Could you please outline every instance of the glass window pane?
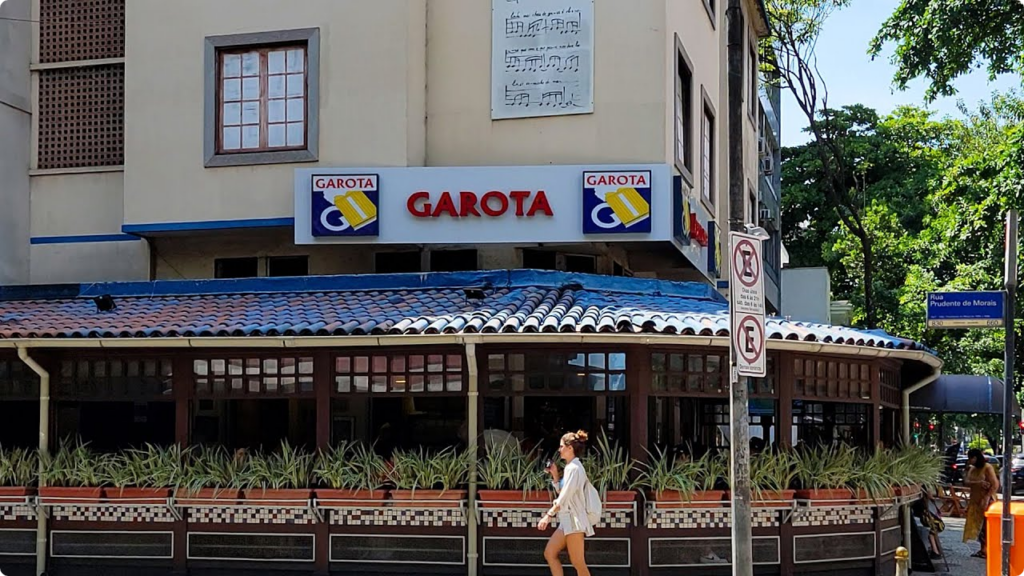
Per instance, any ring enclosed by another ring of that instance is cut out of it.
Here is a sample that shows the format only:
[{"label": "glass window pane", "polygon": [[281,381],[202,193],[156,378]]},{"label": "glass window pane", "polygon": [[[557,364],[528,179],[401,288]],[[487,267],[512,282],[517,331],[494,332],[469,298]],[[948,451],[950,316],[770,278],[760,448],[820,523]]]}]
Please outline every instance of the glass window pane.
[{"label": "glass window pane", "polygon": [[654,374],[652,378],[652,390],[658,392],[667,390],[667,376],[664,374]]},{"label": "glass window pane", "polygon": [[280,74],[285,72],[285,64],[286,50],[277,50],[269,52],[268,57],[268,74]]},{"label": "glass window pane", "polygon": [[588,360],[588,370],[604,370],[606,367],[606,359],[604,354],[598,353],[590,353]]},{"label": "glass window pane", "polygon": [[448,355],[446,362],[446,367],[448,371],[453,372],[462,372],[462,359],[461,355]]},{"label": "glass window pane", "polygon": [[254,394],[259,394],[261,391],[261,379],[257,377],[249,377],[248,380],[248,392]]},{"label": "glass window pane", "polygon": [[293,49],[288,51],[287,58],[287,72],[303,72],[305,67],[304,49]]},{"label": "glass window pane", "polygon": [[381,375],[374,375],[372,379],[372,392],[379,393],[387,392],[387,376]]},{"label": "glass window pane", "polygon": [[228,373],[231,375],[243,375],[243,359],[230,359],[228,366]]},{"label": "glass window pane", "polygon": [[501,354],[489,354],[488,357],[488,369],[490,373],[499,372],[503,372],[505,368],[505,356]]},{"label": "glass window pane", "polygon": [[372,371],[376,373],[380,373],[387,372],[388,360],[387,356],[374,356],[372,359]]},{"label": "glass window pane", "polygon": [[213,374],[218,375],[224,375],[226,372],[226,361],[222,359],[215,359],[211,361],[211,369]]},{"label": "glass window pane", "polygon": [[196,381],[196,393],[207,393],[210,391],[208,379],[204,378],[197,378]]},{"label": "glass window pane", "polygon": [[443,392],[444,388],[443,375],[439,374],[428,374],[427,391],[430,392]]},{"label": "glass window pane", "polygon": [[488,386],[489,390],[495,391],[499,391],[503,389],[505,383],[505,379],[504,374],[500,373],[490,373],[488,379]]},{"label": "glass window pane", "polygon": [[281,380],[281,385],[282,391],[286,394],[294,394],[298,392],[296,385],[297,383],[295,377],[282,377]]},{"label": "glass window pane", "polygon": [[223,101],[228,102],[237,101],[241,100],[242,90],[241,79],[224,79],[222,87],[222,97]]},{"label": "glass window pane", "polygon": [[336,372],[343,373],[347,373],[351,371],[351,358],[346,356],[338,356],[335,361],[335,368]]},{"label": "glass window pane", "polygon": [[287,145],[286,124],[270,124],[268,127],[268,146],[273,147],[283,147]]},{"label": "glass window pane", "polygon": [[587,376],[588,382],[588,389],[594,391],[605,391],[606,387],[606,375],[602,373],[592,373]]},{"label": "glass window pane", "polygon": [[286,76],[282,75],[268,76],[268,98],[277,99],[281,99],[285,98],[287,94],[286,87]]},{"label": "glass window pane", "polygon": [[533,374],[546,372],[547,366],[547,357],[542,354],[531,354],[526,356],[526,366],[525,370],[529,373],[533,373]]},{"label": "glass window pane", "polygon": [[240,128],[234,127],[228,127],[223,129],[222,138],[222,145],[224,150],[235,150],[241,148],[241,132]]},{"label": "glass window pane", "polygon": [[463,385],[463,379],[461,373],[454,374],[449,374],[447,377],[447,391],[452,392],[458,392],[462,391]]},{"label": "glass window pane", "polygon": [[687,376],[686,382],[687,390],[690,391],[701,391],[703,384],[703,380],[702,376],[695,374],[691,374]]},{"label": "glass window pane", "polygon": [[280,123],[286,121],[285,112],[285,101],[281,99],[270,100],[268,104],[268,122],[273,123]]},{"label": "glass window pane", "polygon": [[521,373],[513,373],[510,377],[513,392],[521,392],[525,391],[525,375]]},{"label": "glass window pane", "polygon": [[244,387],[244,378],[231,378],[231,390],[234,392],[239,392],[243,391]]},{"label": "glass window pane", "polygon": [[391,377],[390,383],[390,388],[391,392],[404,392],[406,389],[407,381],[404,375],[400,376],[396,375]]},{"label": "glass window pane", "polygon": [[264,384],[266,392],[271,393],[277,393],[278,389],[278,378],[274,377],[268,377],[264,379]]},{"label": "glass window pane", "polygon": [[244,76],[249,76],[258,75],[260,71],[259,53],[255,52],[250,52],[242,55],[242,72]]},{"label": "glass window pane", "polygon": [[287,97],[300,97],[304,96],[305,90],[305,75],[300,73],[301,74],[289,74],[287,77]]},{"label": "glass window pane", "polygon": [[367,392],[369,389],[369,377],[364,375],[358,375],[353,378],[353,382],[354,388],[356,392]]},{"label": "glass window pane", "polygon": [[409,391],[414,392],[421,392],[425,391],[425,379],[423,375],[419,374],[409,375]]},{"label": "glass window pane", "polygon": [[706,362],[706,371],[710,373],[716,373],[720,371],[721,366],[721,358],[716,355],[708,355]]},{"label": "glass window pane", "polygon": [[118,360],[112,360],[110,364],[110,373],[111,377],[115,378],[119,378],[123,376],[123,369],[124,367],[122,361]]},{"label": "glass window pane", "polygon": [[352,382],[352,378],[349,376],[340,376],[336,378],[336,388],[337,392],[342,393],[347,393],[351,391]]},{"label": "glass window pane", "polygon": [[396,373],[404,373],[406,369],[405,364],[405,356],[400,355],[398,356],[393,356],[391,359],[391,372]]},{"label": "glass window pane", "polygon": [[622,391],[626,390],[626,378],[625,374],[621,373],[613,373],[609,375],[609,391]]},{"label": "glass window pane", "polygon": [[310,376],[300,376],[299,379],[300,391],[304,393],[313,392],[314,388],[313,382],[313,378]]},{"label": "glass window pane", "polygon": [[290,122],[300,122],[305,120],[305,107],[304,100],[300,98],[289,98],[286,102],[286,119]]},{"label": "glass window pane", "polygon": [[626,370],[626,353],[610,353],[608,356],[608,368],[611,370]]},{"label": "glass window pane", "polygon": [[228,126],[241,125],[241,120],[242,108],[240,103],[225,103],[223,107],[222,118],[223,125]]},{"label": "glass window pane", "polygon": [[508,370],[513,371],[523,371],[525,368],[525,356],[522,354],[509,354],[507,358],[508,364]]},{"label": "glass window pane", "polygon": [[423,372],[425,367],[425,357],[422,355],[411,355],[408,360],[409,364],[409,368],[408,368],[410,372]]},{"label": "glass window pane", "polygon": [[571,372],[566,374],[567,382],[567,388],[570,390],[579,391],[584,389],[584,382],[583,375],[579,373]]},{"label": "glass window pane", "polygon": [[305,140],[304,124],[302,121],[297,123],[291,123],[287,124],[286,140],[288,146],[300,146],[304,144]]},{"label": "glass window pane", "polygon": [[244,102],[242,105],[242,109],[241,120],[243,124],[258,124],[260,121],[260,111],[259,102]]},{"label": "glass window pane", "polygon": [[238,77],[241,73],[241,55],[235,54],[228,54],[223,56],[223,61],[222,76],[226,78],[231,77]]},{"label": "glass window pane", "polygon": [[[140,363],[137,361],[129,361],[127,364],[127,371],[126,375],[129,377],[136,377],[140,376]],[[88,364],[79,362],[79,375],[85,377],[88,375],[87,368],[88,370]],[[85,372],[82,371],[84,368]]]},{"label": "glass window pane", "polygon": [[313,374],[314,370],[314,365],[313,358],[309,357],[304,357],[299,359],[299,374]]},{"label": "glass window pane", "polygon": [[439,355],[428,355],[427,359],[428,367],[428,372],[442,372],[444,366],[443,362],[444,362],[443,356],[438,354]]},{"label": "glass window pane", "polygon": [[194,374],[204,376],[209,374],[209,363],[205,360],[194,360]]},{"label": "glass window pane", "polygon": [[242,100],[259,100],[260,96],[260,86],[259,77],[254,78],[242,78]]},{"label": "glass window pane", "polygon": [[673,372],[682,372],[686,370],[685,358],[685,354],[669,354],[669,370]]},{"label": "glass window pane", "polygon": [[565,388],[565,373],[556,373],[548,375],[548,386],[550,390],[561,390]]},{"label": "glass window pane", "polygon": [[692,354],[688,356],[688,372],[697,373],[703,372],[703,356]]},{"label": "glass window pane", "polygon": [[365,373],[369,371],[369,358],[365,356],[357,356],[354,360],[354,371],[358,373]]},{"label": "glass window pane", "polygon": [[530,390],[543,390],[546,385],[546,380],[544,374],[539,374],[530,373],[528,376],[528,386]]},{"label": "glass window pane", "polygon": [[253,126],[244,126],[242,129],[242,147],[247,149],[259,147],[260,129],[258,125]]},{"label": "glass window pane", "polygon": [[683,390],[684,381],[686,377],[682,374],[676,373],[670,373],[668,376],[668,390],[672,392],[679,392]]},{"label": "glass window pane", "polygon": [[265,359],[263,362],[263,372],[266,374],[278,374],[278,359]]},{"label": "glass window pane", "polygon": [[570,367],[572,367],[581,370],[586,367],[586,356],[581,353],[569,357],[568,363]]},{"label": "glass window pane", "polygon": [[146,360],[143,364],[144,371],[144,375],[148,377],[153,377],[157,376],[158,372],[157,366],[157,362],[153,360]]},{"label": "glass window pane", "polygon": [[290,375],[294,375],[296,372],[296,363],[297,363],[295,358],[284,358],[280,360],[280,370],[281,374]]}]

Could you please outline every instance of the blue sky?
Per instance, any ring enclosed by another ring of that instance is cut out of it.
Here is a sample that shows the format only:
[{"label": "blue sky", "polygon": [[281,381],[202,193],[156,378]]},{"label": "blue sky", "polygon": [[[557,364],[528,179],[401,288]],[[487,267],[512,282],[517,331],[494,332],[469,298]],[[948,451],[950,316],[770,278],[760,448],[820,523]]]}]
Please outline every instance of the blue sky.
[{"label": "blue sky", "polygon": [[[903,104],[922,105],[925,83],[919,80],[911,84],[906,91],[896,92],[892,85],[894,68],[888,61],[895,47],[887,44],[885,53],[872,61],[867,52],[869,42],[885,19],[893,12],[900,0],[857,0],[849,7],[833,14],[826,24],[817,47],[818,64],[829,91],[829,103],[832,107],[860,103],[886,113]],[[988,100],[993,91],[1004,91],[1020,87],[1020,79],[1016,77],[1004,77],[991,84],[985,71],[981,70],[959,79],[956,83],[958,94],[954,97],[938,99],[928,107],[941,116],[959,116],[956,102],[960,99],[973,108],[978,101]],[[809,139],[801,131],[806,125],[803,115],[787,92],[783,92],[782,119],[782,145],[797,145]]]}]

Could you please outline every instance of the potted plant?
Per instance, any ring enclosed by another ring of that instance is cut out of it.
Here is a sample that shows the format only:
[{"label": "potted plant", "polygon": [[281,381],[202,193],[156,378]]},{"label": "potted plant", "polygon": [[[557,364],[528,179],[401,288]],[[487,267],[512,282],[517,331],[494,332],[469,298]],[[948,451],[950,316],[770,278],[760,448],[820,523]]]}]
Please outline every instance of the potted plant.
[{"label": "potted plant", "polygon": [[6,449],[0,446],[0,501],[24,500],[24,498],[35,494],[39,473],[39,461],[37,451],[19,448]]},{"label": "potted plant", "polygon": [[185,461],[188,451],[175,444],[168,447],[162,447],[146,444],[143,448],[127,450],[111,457],[107,462],[105,483],[109,486],[104,492],[108,499],[137,501],[166,499],[174,489],[180,486],[185,477]]},{"label": "potted plant", "polygon": [[617,442],[612,444],[603,430],[598,440],[596,448],[582,459],[590,481],[600,494],[606,508],[631,508],[636,498],[636,494],[632,487],[632,477],[636,463],[626,455],[625,451]]},{"label": "potted plant", "polygon": [[[448,448],[432,455],[422,448],[416,451],[407,451],[399,450],[394,453],[387,475],[390,482],[395,486],[391,493],[392,500],[417,501],[441,500],[450,502],[441,507],[457,507],[456,501],[464,500],[468,492],[464,489],[460,489],[468,479],[469,461],[466,453],[461,453],[453,448]],[[439,505],[428,506],[421,504],[415,507],[438,507]]]},{"label": "potted plant", "polygon": [[921,447],[907,446],[893,452],[889,472],[895,484],[894,494],[901,496],[917,496],[924,489],[934,489],[941,481],[943,472],[945,468],[945,459],[943,454]]},{"label": "potted plant", "polygon": [[649,455],[649,461],[645,465],[635,485],[646,490],[649,499],[655,501],[662,507],[694,507],[721,506],[725,491],[713,489],[719,477],[719,458],[708,455],[696,461],[676,457],[659,448],[657,455]]},{"label": "potted plant", "polygon": [[351,506],[379,506],[381,502],[387,498],[387,492],[383,487],[386,474],[386,464],[383,458],[374,452],[373,447],[362,443],[344,442],[328,450],[322,452],[318,455],[313,471],[313,476],[318,486],[315,490],[315,497],[321,501]]},{"label": "potted plant", "polygon": [[241,494],[241,472],[248,456],[242,449],[231,455],[224,447],[197,447],[191,453],[191,457],[185,460],[185,469],[183,481],[175,493],[175,497],[179,504],[188,505],[208,504],[212,501],[225,504],[237,504]]},{"label": "potted plant", "polygon": [[239,485],[244,488],[244,498],[281,505],[298,504],[305,506],[312,495],[311,483],[314,457],[300,448],[292,447],[288,441],[284,439],[278,451],[269,454],[259,453],[249,455],[239,475]]},{"label": "potted plant", "polygon": [[99,502],[103,496],[103,489],[109,456],[95,452],[85,443],[78,441],[74,443],[64,440],[56,453],[45,458],[42,467],[42,479],[44,484],[39,490],[39,495],[44,498],[56,499],[61,503],[67,504]]},{"label": "potted plant", "polygon": [[835,505],[850,504],[852,497],[852,493],[849,487],[855,472],[856,460],[856,452],[853,448],[843,445],[834,445],[802,449],[795,452],[795,465],[797,482],[800,487],[795,494],[798,499],[807,500],[816,505]]},{"label": "potted plant", "polygon": [[792,485],[797,475],[795,459],[791,451],[782,449],[776,451],[766,450],[756,455],[751,459],[750,476],[754,507],[763,507],[774,506],[792,501],[795,494]]},{"label": "potted plant", "polygon": [[856,497],[859,501],[866,501],[879,502],[891,500],[894,495],[894,487],[899,482],[892,473],[904,467],[904,462],[892,453],[878,446],[869,456],[861,454],[855,466],[849,482],[850,487],[854,489]]},{"label": "potted plant", "polygon": [[478,490],[478,496],[484,507],[502,507],[518,503],[537,505],[551,501],[549,488],[551,481],[536,450],[527,453],[522,450],[521,444],[506,444],[492,447],[478,465],[480,480],[485,488]]}]

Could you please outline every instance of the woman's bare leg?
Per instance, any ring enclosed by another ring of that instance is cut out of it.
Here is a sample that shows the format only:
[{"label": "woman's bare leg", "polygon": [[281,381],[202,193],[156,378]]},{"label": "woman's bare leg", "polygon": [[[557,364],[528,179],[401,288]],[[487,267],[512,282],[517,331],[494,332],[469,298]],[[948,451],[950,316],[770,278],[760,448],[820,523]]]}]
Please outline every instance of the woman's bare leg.
[{"label": "woman's bare leg", "polygon": [[570,560],[577,573],[577,576],[590,576],[589,568],[587,566],[585,558],[585,539],[583,533],[576,533],[570,535],[565,538]]},{"label": "woman's bare leg", "polygon": [[564,576],[564,572],[559,555],[566,546],[566,538],[562,529],[558,528],[550,538],[546,546],[544,553],[544,557],[548,564],[551,571],[552,576]]}]

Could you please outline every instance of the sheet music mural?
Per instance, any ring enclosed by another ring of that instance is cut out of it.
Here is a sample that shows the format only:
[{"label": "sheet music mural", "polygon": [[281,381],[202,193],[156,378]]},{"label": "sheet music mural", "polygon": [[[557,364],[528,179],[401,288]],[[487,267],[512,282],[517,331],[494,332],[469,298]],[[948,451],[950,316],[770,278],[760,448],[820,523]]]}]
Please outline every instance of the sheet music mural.
[{"label": "sheet music mural", "polygon": [[493,0],[492,68],[492,119],[503,119],[592,113],[594,109],[593,90],[594,10],[593,0]]}]

